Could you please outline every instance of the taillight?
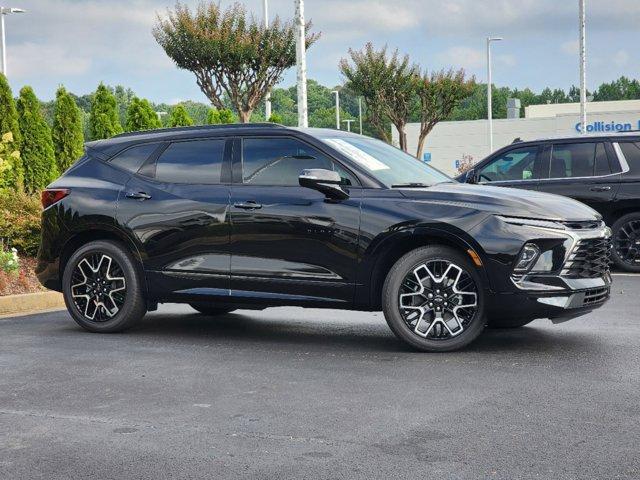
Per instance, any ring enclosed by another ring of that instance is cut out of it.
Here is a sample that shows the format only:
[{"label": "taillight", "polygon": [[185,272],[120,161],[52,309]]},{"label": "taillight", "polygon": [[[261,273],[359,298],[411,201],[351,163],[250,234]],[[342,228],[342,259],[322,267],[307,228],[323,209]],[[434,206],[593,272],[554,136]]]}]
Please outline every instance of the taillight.
[{"label": "taillight", "polygon": [[61,200],[65,197],[70,193],[70,189],[44,189],[41,194],[41,202],[44,210],[45,209]]}]

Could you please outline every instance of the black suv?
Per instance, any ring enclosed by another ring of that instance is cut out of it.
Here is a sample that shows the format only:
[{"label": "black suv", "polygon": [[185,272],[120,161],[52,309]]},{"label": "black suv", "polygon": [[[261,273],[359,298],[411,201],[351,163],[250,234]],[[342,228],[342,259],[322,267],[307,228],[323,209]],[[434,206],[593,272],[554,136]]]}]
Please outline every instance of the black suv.
[{"label": "black suv", "polygon": [[480,162],[471,170],[456,178],[463,182],[520,188],[564,195],[580,201],[590,206],[600,213],[613,232],[613,245],[612,258],[617,267],[627,271],[640,272],[640,133],[621,133],[613,135],[571,137],[522,142],[516,142],[495,152]]},{"label": "black suv", "polygon": [[37,274],[45,287],[62,291],[70,314],[82,327],[95,332],[115,332],[130,327],[161,302],[184,302],[205,315],[222,315],[238,308],[260,309],[271,306],[289,305],[375,311],[383,310],[389,326],[398,337],[416,348],[428,351],[454,350],[474,340],[486,326],[519,327],[536,318],[567,319],[600,307],[609,297],[611,277],[608,271],[610,232],[594,210],[572,199],[534,192],[461,184],[399,150],[375,139],[333,130],[299,129],[256,124],[240,126],[195,127],[128,134],[87,144],[85,155],[43,193],[43,231]]}]

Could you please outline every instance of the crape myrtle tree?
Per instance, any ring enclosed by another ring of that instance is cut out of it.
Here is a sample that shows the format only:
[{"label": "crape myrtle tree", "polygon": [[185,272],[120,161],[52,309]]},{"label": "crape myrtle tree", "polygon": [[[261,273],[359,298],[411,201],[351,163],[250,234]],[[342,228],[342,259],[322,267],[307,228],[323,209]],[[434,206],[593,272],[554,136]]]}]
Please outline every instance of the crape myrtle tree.
[{"label": "crape myrtle tree", "polygon": [[24,171],[24,187],[27,192],[32,193],[38,192],[59,175],[56,163],[51,131],[42,114],[40,103],[31,87],[26,86],[21,89],[17,105],[19,127],[23,137],[20,147],[20,155],[22,159]]},{"label": "crape myrtle tree", "polygon": [[94,94],[92,100],[89,121],[89,135],[92,140],[109,138],[123,132],[122,127],[120,123],[117,105],[115,97],[105,85],[101,83]]},{"label": "crape myrtle tree", "polygon": [[84,142],[82,118],[81,112],[72,96],[61,85],[56,93],[56,99],[54,109],[54,114],[52,132],[52,137],[56,161],[59,172],[63,172],[70,167],[72,163],[82,156],[84,148]]},{"label": "crape myrtle tree", "polygon": [[[278,16],[266,27],[252,16],[248,16],[244,7],[237,2],[224,11],[218,3],[200,3],[193,13],[186,5],[178,2],[173,10],[168,10],[166,18],[158,16],[153,32],[155,39],[179,68],[193,72],[198,85],[214,107],[220,110],[225,109],[224,96],[228,96],[242,123],[249,121],[252,113],[270,89],[282,79],[284,71],[296,63],[296,27],[293,21],[282,22]],[[306,47],[308,48],[319,38],[318,34],[309,33],[311,26],[309,22],[306,26]]]},{"label": "crape myrtle tree", "polygon": [[467,78],[463,69],[455,71],[451,70],[434,72],[430,74],[426,73],[416,77],[416,93],[418,101],[418,112],[420,127],[416,157],[422,159],[425,139],[437,123],[448,118],[459,103],[473,92],[475,81],[475,77]]},{"label": "crape myrtle tree", "polygon": [[[11,137],[12,152],[20,149],[21,139],[16,106],[11,89],[5,76],[0,72],[0,136],[11,133],[7,138]],[[23,165],[20,155],[12,155],[6,159],[6,164],[3,176],[2,185],[14,188],[21,188],[24,174]]]},{"label": "crape myrtle tree", "polygon": [[349,50],[350,59],[342,59],[339,64],[340,70],[346,80],[346,87],[351,91],[363,97],[366,106],[369,121],[383,139],[390,142],[389,133],[385,131],[385,117],[394,125],[399,134],[400,148],[407,152],[407,138],[405,128],[409,119],[416,88],[416,78],[418,74],[418,68],[411,63],[407,55],[401,57],[397,49],[389,56],[387,45],[379,50],[374,49],[372,43],[367,43],[361,51]]},{"label": "crape myrtle tree", "polygon": [[185,107],[179,104],[172,108],[170,115],[169,122],[170,127],[190,126],[193,125],[193,121],[189,115]]},{"label": "crape myrtle tree", "polygon": [[162,126],[157,114],[147,99],[141,99],[134,96],[130,101],[126,114],[125,128],[127,132],[135,131],[148,130],[159,128]]}]

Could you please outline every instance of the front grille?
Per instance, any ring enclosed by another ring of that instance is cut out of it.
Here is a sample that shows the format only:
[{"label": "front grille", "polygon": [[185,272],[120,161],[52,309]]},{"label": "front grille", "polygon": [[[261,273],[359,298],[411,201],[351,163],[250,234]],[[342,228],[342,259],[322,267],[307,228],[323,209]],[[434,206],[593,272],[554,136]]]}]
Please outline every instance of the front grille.
[{"label": "front grille", "polygon": [[610,238],[595,238],[591,239],[585,239],[578,241],[563,268],[561,275],[568,278],[600,278],[609,272],[610,264],[610,260],[611,242]]},{"label": "front grille", "polygon": [[566,221],[560,222],[566,227],[571,230],[586,230],[599,229],[604,227],[604,222],[601,220],[590,220],[586,221]]},{"label": "front grille", "polygon": [[593,289],[586,292],[583,302],[583,306],[587,306],[596,305],[600,304],[606,301],[610,293],[610,289],[607,287],[603,287],[601,288]]}]

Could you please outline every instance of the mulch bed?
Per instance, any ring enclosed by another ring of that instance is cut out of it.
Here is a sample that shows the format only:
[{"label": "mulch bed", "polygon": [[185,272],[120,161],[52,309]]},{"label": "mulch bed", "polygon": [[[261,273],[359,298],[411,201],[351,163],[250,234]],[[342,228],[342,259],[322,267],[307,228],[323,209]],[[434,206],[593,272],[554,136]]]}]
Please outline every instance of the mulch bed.
[{"label": "mulch bed", "polygon": [[31,257],[20,257],[20,267],[19,272],[10,274],[0,271],[0,296],[15,294],[33,293],[47,290],[39,283],[35,275],[34,270],[36,266],[36,259]]}]

